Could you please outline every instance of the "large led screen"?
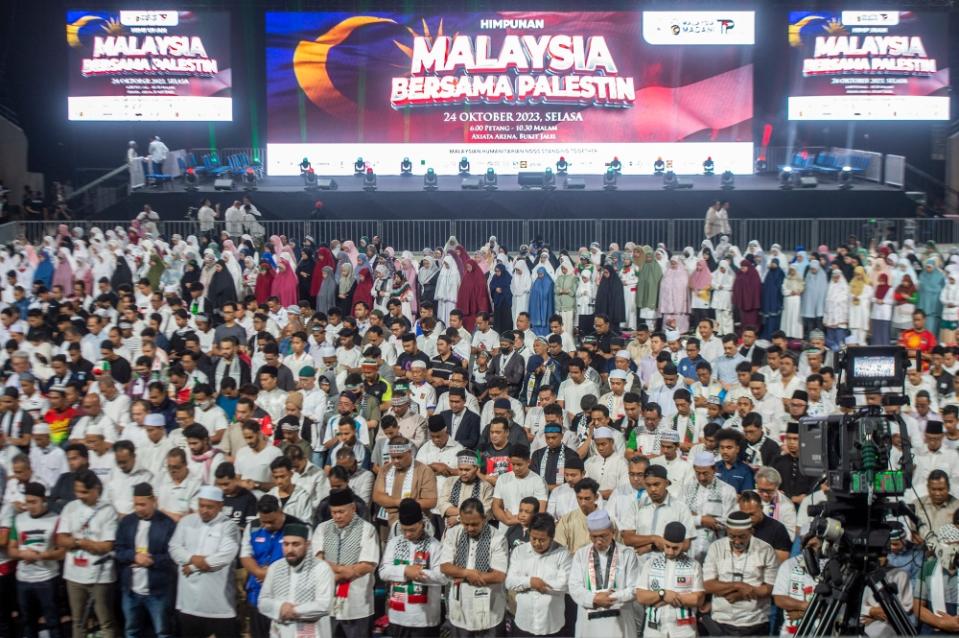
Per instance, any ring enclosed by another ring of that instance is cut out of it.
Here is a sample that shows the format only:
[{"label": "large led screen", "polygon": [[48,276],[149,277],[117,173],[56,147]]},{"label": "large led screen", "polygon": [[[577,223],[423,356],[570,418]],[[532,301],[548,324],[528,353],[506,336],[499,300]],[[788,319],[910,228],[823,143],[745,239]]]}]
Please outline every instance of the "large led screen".
[{"label": "large led screen", "polygon": [[754,13],[747,11],[651,11],[643,12],[520,12],[420,14],[404,13],[266,13],[266,60],[268,127],[267,165],[270,175],[296,175],[305,156],[319,174],[350,175],[359,156],[380,174],[398,173],[401,160],[409,156],[416,172],[455,173],[459,158],[468,156],[473,172],[491,167],[504,174],[543,169],[563,157],[573,173],[596,173],[617,156],[625,173],[650,173],[657,157],[678,174],[701,172],[703,160],[711,156],[718,170],[751,171],[752,153]]},{"label": "large led screen", "polygon": [[201,12],[166,10],[120,10],[102,11],[72,10],[66,14],[66,36],[69,53],[69,82],[68,115],[70,120],[89,121],[232,121],[232,110],[230,54],[230,17],[228,12]]}]

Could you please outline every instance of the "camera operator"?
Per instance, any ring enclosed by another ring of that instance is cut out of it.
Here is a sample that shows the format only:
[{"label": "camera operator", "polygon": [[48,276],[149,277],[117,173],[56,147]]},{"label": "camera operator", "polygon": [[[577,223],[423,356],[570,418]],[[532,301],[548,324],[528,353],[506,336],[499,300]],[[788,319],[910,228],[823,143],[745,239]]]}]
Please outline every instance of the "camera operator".
[{"label": "camera operator", "polygon": [[918,613],[921,634],[938,633],[956,635],[959,631],[959,609],[957,605],[957,561],[959,550],[959,513],[954,511],[950,522],[937,529],[936,533],[942,542],[932,555],[924,563],[919,577],[913,587],[915,597],[914,606]]},{"label": "camera operator", "polygon": [[930,551],[935,551],[937,543],[937,530],[944,525],[952,522],[956,512],[959,508],[959,500],[950,494],[951,479],[942,469],[934,469],[929,474],[926,484],[927,495],[920,498],[916,506],[916,513],[919,519],[919,523],[915,530],[914,540],[918,543],[924,541]]}]

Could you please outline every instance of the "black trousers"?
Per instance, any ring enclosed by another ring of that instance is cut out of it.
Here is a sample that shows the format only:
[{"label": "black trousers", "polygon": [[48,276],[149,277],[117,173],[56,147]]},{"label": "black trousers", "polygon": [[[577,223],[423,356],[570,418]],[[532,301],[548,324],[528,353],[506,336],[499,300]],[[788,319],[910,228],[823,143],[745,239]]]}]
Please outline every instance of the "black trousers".
[{"label": "black trousers", "polygon": [[252,638],[269,638],[271,623],[271,619],[253,609],[250,614],[250,631]]},{"label": "black trousers", "polygon": [[331,628],[333,638],[369,638],[372,634],[372,616],[361,619],[349,620],[343,620],[331,619]]},{"label": "black trousers", "polygon": [[715,623],[723,630],[723,635],[739,637],[769,636],[769,622],[767,621],[756,625],[743,627],[722,623]]},{"label": "black trousers", "polygon": [[435,638],[440,635],[440,626],[430,627],[408,627],[390,623],[387,630],[387,634],[392,638]]},{"label": "black trousers", "polygon": [[217,638],[234,638],[238,633],[236,618],[208,618],[177,612],[179,631],[178,635],[184,638],[208,638],[211,634]]}]

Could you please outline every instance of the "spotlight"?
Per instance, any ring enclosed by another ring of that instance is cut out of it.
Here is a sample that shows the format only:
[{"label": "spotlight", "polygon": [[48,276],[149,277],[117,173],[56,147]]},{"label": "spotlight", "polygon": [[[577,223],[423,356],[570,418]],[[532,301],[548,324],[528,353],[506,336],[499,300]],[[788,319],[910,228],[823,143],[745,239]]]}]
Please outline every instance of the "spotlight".
[{"label": "spotlight", "polygon": [[557,174],[562,175],[566,175],[568,168],[568,163],[562,155],[556,163]]},{"label": "spotlight", "polygon": [[727,170],[722,173],[720,182],[722,190],[733,190],[735,187],[735,180],[734,175],[731,171]]},{"label": "spotlight", "polygon": [[618,175],[614,168],[610,165],[603,176],[603,188],[608,191],[617,190],[617,183]]},{"label": "spotlight", "polygon": [[764,157],[760,157],[755,161],[754,170],[755,174],[761,174],[766,172],[768,168],[768,164],[766,159]]},{"label": "spotlight", "polygon": [[714,162],[709,155],[703,163],[703,167],[704,175],[714,175],[715,166]]},{"label": "spotlight", "polygon": [[194,192],[198,190],[198,177],[195,171],[194,167],[187,167],[184,177],[185,187],[186,191]]},{"label": "spotlight", "polygon": [[609,164],[609,168],[617,173],[621,172],[622,165],[618,157],[614,156],[612,160]]},{"label": "spotlight", "polygon": [[412,174],[413,167],[412,163],[408,157],[404,157],[401,163],[400,167],[402,176],[411,176]]},{"label": "spotlight", "polygon": [[317,177],[314,170],[310,166],[307,170],[303,171],[302,175],[304,180],[305,186],[305,190],[309,191],[316,190],[317,186]]},{"label": "spotlight", "polygon": [[659,156],[653,164],[654,171],[654,175],[663,175],[665,170],[665,162]]},{"label": "spotlight", "polygon": [[543,190],[556,190],[556,179],[555,175],[550,167],[546,167],[544,172],[543,185]]},{"label": "spotlight", "polygon": [[677,188],[679,183],[676,174],[671,170],[664,173],[663,178],[663,188],[667,190],[673,190]]},{"label": "spotlight", "polygon": [[484,189],[490,191],[497,190],[497,175],[492,167],[488,167],[484,176],[484,180],[483,185]]},{"label": "spotlight", "polygon": [[358,157],[354,164],[354,176],[363,176],[366,170],[366,165],[362,157]]},{"label": "spotlight", "polygon": [[257,177],[255,171],[252,167],[248,167],[245,172],[243,178],[244,190],[249,191],[256,190]]},{"label": "spotlight", "polygon": [[853,181],[852,168],[845,164],[839,174],[839,180],[840,182],[839,189],[844,190],[849,190],[853,188]]},{"label": "spotlight", "polygon": [[423,188],[427,191],[434,191],[438,190],[438,179],[433,168],[428,168],[424,177],[424,184]]},{"label": "spotlight", "polygon": [[792,183],[791,179],[792,175],[792,167],[787,165],[783,167],[779,175],[780,189],[784,190],[788,190],[792,189]]},{"label": "spotlight", "polygon": [[363,189],[370,192],[375,191],[377,187],[377,179],[372,167],[368,167],[363,177]]},{"label": "spotlight", "polygon": [[468,160],[464,155],[459,162],[458,166],[459,174],[462,175],[468,175],[470,171],[470,165]]},{"label": "spotlight", "polygon": [[304,157],[299,165],[301,175],[305,175],[311,168],[311,164],[308,158]]}]

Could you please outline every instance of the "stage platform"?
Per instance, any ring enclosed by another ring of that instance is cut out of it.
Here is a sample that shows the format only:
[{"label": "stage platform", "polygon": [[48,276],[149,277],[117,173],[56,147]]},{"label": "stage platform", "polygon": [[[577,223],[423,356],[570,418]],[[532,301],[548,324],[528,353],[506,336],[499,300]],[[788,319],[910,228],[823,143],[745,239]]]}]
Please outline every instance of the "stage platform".
[{"label": "stage platform", "polygon": [[578,175],[569,177],[585,180],[585,190],[566,190],[564,177],[557,177],[557,190],[520,189],[515,175],[502,175],[496,191],[461,189],[461,176],[439,176],[439,191],[423,191],[423,177],[378,176],[377,191],[363,191],[361,177],[336,177],[337,190],[305,191],[302,179],[290,177],[267,177],[257,183],[257,190],[246,192],[239,183],[233,191],[214,191],[211,181],[202,183],[198,192],[187,192],[180,181],[165,190],[144,189],[101,211],[95,218],[103,220],[131,219],[148,203],[166,220],[183,219],[188,207],[198,205],[205,197],[221,204],[221,209],[248,193],[266,220],[306,220],[318,210],[318,218],[333,220],[488,219],[546,220],[553,219],[702,219],[709,204],[716,199],[730,202],[732,219],[909,217],[915,213],[915,205],[901,190],[857,179],[852,190],[840,190],[834,178],[822,178],[817,188],[781,190],[776,176],[736,175],[734,190],[721,190],[719,176],[680,176],[680,183],[691,184],[692,188],[663,190],[661,176],[619,176],[617,191],[603,190],[601,175]]}]

